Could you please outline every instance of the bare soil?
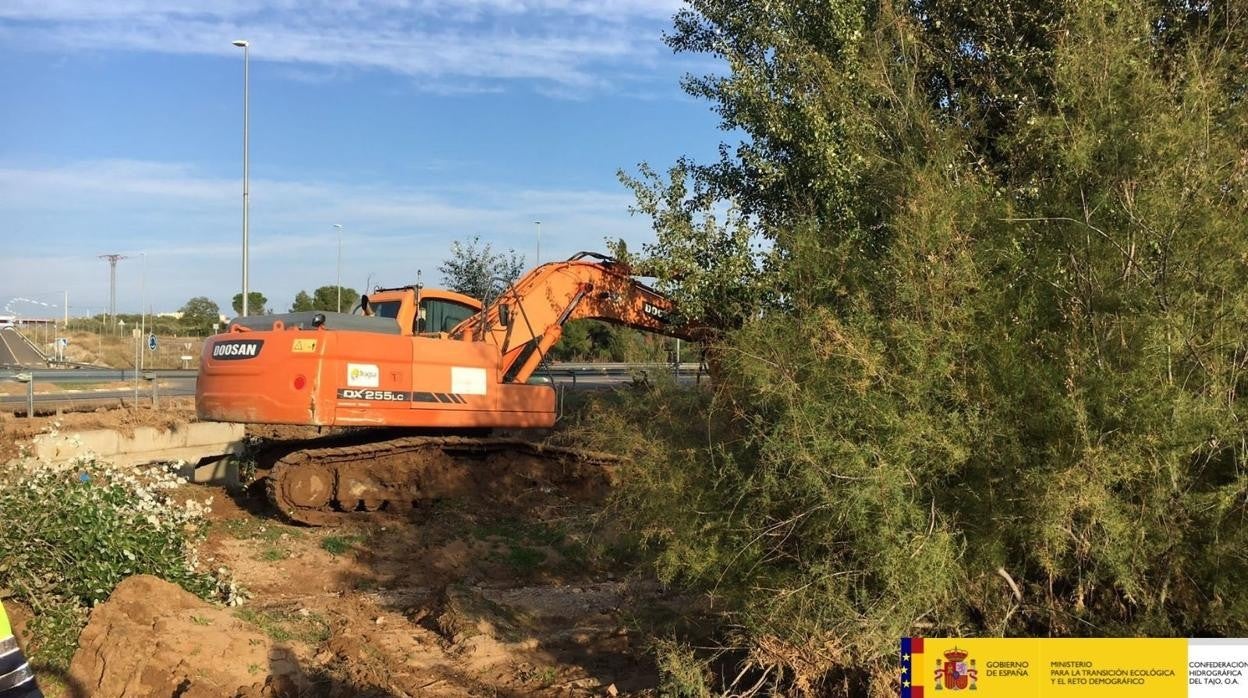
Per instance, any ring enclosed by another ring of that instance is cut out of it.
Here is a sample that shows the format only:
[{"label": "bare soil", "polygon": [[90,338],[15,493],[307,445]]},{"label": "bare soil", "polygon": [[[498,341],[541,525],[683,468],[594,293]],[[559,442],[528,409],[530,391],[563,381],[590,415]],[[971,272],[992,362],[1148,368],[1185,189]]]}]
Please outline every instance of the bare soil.
[{"label": "bare soil", "polygon": [[492,500],[471,496],[439,500],[410,517],[380,516],[369,524],[330,529],[295,528],[276,520],[259,501],[214,491],[213,522],[204,551],[207,564],[228,566],[253,596],[243,613],[291,652],[307,680],[301,696],[556,696],[652,694],[659,679],[640,628],[656,620],[677,619],[699,605],[692,599],[672,596],[644,575],[628,574],[593,554],[589,541],[598,501],[592,493],[605,492],[605,487],[579,487],[573,492],[563,491],[540,478],[513,497]]},{"label": "bare soil", "polygon": [[[260,494],[187,485],[188,495],[213,498],[210,524],[200,557],[206,567],[226,566],[251,597],[240,609],[213,606],[151,581],[130,585],[94,611],[70,676],[51,683],[66,686],[60,695],[134,696],[575,696],[656,695],[659,678],[651,653],[651,637],[674,630],[687,637],[708,617],[702,600],[665,590],[649,574],[621,561],[601,535],[604,502],[613,482],[607,466],[582,466],[570,478],[566,464],[529,462],[491,483],[482,481],[481,464],[464,461],[456,480],[478,485],[449,490],[447,495],[405,515],[379,513],[338,528],[309,528],[285,524]],[[126,409],[0,422],[0,462],[23,441],[57,425],[61,432],[93,428],[171,427],[195,419],[190,400],[172,409]],[[299,440],[318,435],[313,427],[249,427],[249,435]]]}]

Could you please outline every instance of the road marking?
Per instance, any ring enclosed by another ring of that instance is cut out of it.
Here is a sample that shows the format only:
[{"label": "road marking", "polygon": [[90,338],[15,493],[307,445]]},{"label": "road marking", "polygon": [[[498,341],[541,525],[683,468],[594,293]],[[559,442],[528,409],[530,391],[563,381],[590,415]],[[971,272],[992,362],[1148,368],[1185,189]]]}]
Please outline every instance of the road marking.
[{"label": "road marking", "polygon": [[10,363],[13,365],[20,365],[16,357],[4,336],[6,331],[0,331],[0,342],[2,342],[7,353],[12,360],[11,362],[2,362],[5,363]]}]

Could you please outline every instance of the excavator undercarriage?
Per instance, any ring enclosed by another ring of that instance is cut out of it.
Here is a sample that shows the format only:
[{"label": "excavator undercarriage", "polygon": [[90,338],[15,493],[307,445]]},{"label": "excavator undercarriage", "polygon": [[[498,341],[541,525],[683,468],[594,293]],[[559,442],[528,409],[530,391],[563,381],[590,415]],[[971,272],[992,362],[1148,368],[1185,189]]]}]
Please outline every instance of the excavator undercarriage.
[{"label": "excavator undercarriage", "polygon": [[377,512],[404,514],[437,500],[489,492],[513,495],[527,488],[555,485],[573,489],[591,488],[608,479],[619,458],[611,454],[550,445],[513,437],[465,436],[398,436],[358,431],[343,438],[265,442],[255,448],[256,486],[263,488],[270,503],[289,521],[310,526],[333,526]]}]

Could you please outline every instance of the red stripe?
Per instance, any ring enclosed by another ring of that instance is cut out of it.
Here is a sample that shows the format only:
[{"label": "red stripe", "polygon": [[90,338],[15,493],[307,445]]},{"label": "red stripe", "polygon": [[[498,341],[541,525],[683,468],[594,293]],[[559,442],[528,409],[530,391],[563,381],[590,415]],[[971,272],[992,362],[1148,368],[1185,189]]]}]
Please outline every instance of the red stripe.
[{"label": "red stripe", "polygon": [[924,651],[924,638],[920,637],[911,638],[911,654],[922,654]]}]

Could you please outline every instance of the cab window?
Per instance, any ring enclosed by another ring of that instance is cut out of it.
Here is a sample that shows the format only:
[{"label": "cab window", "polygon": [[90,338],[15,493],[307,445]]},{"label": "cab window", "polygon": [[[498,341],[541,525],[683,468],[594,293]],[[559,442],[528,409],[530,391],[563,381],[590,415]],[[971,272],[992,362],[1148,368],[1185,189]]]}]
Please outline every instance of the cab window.
[{"label": "cab window", "polygon": [[448,332],[465,319],[474,315],[477,311],[472,307],[444,299],[426,299],[421,301],[421,318],[418,322],[417,332]]},{"label": "cab window", "polygon": [[389,318],[397,318],[401,305],[399,300],[382,302],[370,303],[370,308],[375,316]]}]

